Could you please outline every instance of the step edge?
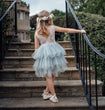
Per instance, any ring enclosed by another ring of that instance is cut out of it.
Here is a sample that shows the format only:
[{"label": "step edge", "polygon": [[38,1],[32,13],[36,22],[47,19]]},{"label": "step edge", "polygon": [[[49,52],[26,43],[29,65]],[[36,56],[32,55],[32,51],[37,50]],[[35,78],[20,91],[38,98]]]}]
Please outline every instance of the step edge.
[{"label": "step edge", "polygon": [[[0,81],[0,87],[41,87],[46,86],[46,81]],[[55,86],[68,87],[76,87],[81,86],[82,88],[82,84],[81,80],[55,80],[54,83]],[[102,85],[102,82],[101,82],[97,80],[97,84],[98,86]],[[95,86],[95,84],[92,84],[92,86]]]}]

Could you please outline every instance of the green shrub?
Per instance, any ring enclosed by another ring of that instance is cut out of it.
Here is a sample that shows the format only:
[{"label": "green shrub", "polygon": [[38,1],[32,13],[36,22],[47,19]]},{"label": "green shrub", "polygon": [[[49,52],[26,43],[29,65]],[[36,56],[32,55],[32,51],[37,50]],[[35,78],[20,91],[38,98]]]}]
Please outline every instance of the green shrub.
[{"label": "green shrub", "polygon": [[[83,26],[87,33],[87,38],[88,36],[89,40],[93,45],[96,49],[98,49],[101,53],[105,54],[105,17],[104,17],[100,15],[93,14],[80,12],[75,14],[77,15],[77,16],[82,26]],[[98,79],[102,81],[105,81],[105,59],[104,59],[98,55],[97,56],[97,67]],[[94,69],[95,62],[94,61],[94,52],[91,51],[91,63]],[[103,93],[105,96],[104,92],[105,94],[105,85],[103,85]]]},{"label": "green shrub", "polygon": [[[66,22],[66,17],[64,16],[55,16],[53,21],[55,25],[62,27],[66,27],[66,23],[65,20]],[[56,36],[55,37],[58,42],[60,40],[63,41],[65,35],[63,34],[65,33],[57,32],[55,34]]]},{"label": "green shrub", "polygon": [[92,44],[101,52],[105,54],[105,47],[104,49],[105,41],[105,17],[100,16],[98,15],[87,13],[79,12],[81,13],[76,13],[77,16],[81,24],[85,29],[87,33],[87,35]]},{"label": "green shrub", "polygon": [[30,34],[31,42],[34,42],[34,36],[35,30],[30,30]]}]

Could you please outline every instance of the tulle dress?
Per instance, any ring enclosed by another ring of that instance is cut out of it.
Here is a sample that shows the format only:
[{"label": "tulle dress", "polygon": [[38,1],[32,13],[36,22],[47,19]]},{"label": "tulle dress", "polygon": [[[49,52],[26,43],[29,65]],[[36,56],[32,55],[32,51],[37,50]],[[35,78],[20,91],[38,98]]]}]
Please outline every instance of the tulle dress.
[{"label": "tulle dress", "polygon": [[37,50],[32,53],[32,58],[36,60],[35,61],[33,65],[33,69],[35,70],[35,75],[38,77],[45,77],[47,75],[49,77],[51,77],[53,73],[57,78],[59,75],[59,73],[64,72],[66,67],[67,67],[67,63],[68,63],[64,56],[65,54],[66,56],[66,52],[62,46],[55,41],[55,29],[53,25],[51,25],[49,29],[50,33],[49,37],[47,38],[44,37],[40,35],[39,36],[37,32],[36,31],[36,35],[41,45],[37,48]]}]

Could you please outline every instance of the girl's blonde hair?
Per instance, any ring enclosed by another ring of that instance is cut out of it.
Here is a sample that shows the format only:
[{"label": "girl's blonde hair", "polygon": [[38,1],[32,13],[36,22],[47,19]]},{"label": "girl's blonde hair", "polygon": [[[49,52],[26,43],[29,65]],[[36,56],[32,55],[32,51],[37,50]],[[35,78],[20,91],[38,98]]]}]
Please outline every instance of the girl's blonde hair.
[{"label": "girl's blonde hair", "polygon": [[[39,35],[43,35],[43,36],[47,37],[51,34],[50,33],[48,29],[47,26],[53,25],[53,22],[52,17],[49,16],[51,15],[48,11],[44,10],[42,11],[38,14],[38,16],[39,20],[38,18],[37,21],[36,29]],[[48,18],[46,19],[41,19],[42,18]]]}]

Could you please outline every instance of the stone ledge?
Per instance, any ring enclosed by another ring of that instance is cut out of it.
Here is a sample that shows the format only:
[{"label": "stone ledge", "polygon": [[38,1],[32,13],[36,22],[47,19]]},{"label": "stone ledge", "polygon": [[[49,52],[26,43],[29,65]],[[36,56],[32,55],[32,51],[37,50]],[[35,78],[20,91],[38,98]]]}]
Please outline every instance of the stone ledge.
[{"label": "stone ledge", "polygon": [[[46,81],[0,81],[0,87],[41,87],[46,86]],[[73,87],[76,86],[74,87],[82,86],[82,84],[81,80],[55,80],[54,83],[55,86],[59,86],[68,87],[69,86]],[[102,85],[102,82],[98,80],[97,79],[97,84],[100,85]],[[94,86],[95,82],[93,79],[91,82],[92,86]]]},{"label": "stone ledge", "polygon": [[[17,109],[24,109],[29,108],[30,110],[33,109],[38,109],[39,107],[39,109],[43,108],[41,109],[47,108],[47,110],[52,109],[50,108],[54,108],[54,110],[59,109],[59,110],[63,108],[65,108],[62,110],[78,110],[76,109],[81,110],[89,110],[89,107],[85,97],[58,97],[59,101],[58,103],[54,103],[49,101],[50,100],[46,100],[46,101],[41,98],[43,97],[37,97],[35,98],[6,98],[0,99],[0,109],[14,109],[12,108]],[[105,97],[99,97],[99,110],[105,110]],[[95,102],[95,98],[91,98],[93,99],[93,106]]]},{"label": "stone ledge", "polygon": [[[34,42],[27,42],[29,43],[21,42],[13,42],[10,44],[34,44]],[[70,43],[70,41],[55,41],[58,43]]]},{"label": "stone ledge", "polygon": [[45,101],[41,98],[43,97],[39,97],[37,98],[6,98],[0,99],[0,108],[12,108],[17,107],[15,108],[19,108],[23,107],[21,108],[33,107],[31,108],[36,107],[42,108],[51,107],[76,107],[80,106],[84,107],[84,106],[88,107],[88,105],[86,101],[86,98],[84,97],[75,98],[77,97],[74,98],[70,97],[69,98],[65,97],[66,98],[58,97],[59,98],[59,102],[57,103],[53,103],[48,100]]},{"label": "stone ledge", "polygon": [[55,41],[58,43],[70,43],[70,41]]},{"label": "stone ledge", "polygon": [[[13,57],[9,56],[11,57],[5,57],[6,61],[8,59],[14,60],[12,59],[34,59],[31,57],[27,57],[29,56],[25,57],[27,56],[20,56],[22,57],[18,56],[20,57],[16,56],[17,57],[11,56]],[[74,60],[75,56],[65,56],[65,58],[71,58],[72,59],[73,58]]]},{"label": "stone ledge", "polygon": [[[6,69],[0,70],[0,72],[18,72],[22,71],[20,72],[25,71],[23,72],[27,71],[26,72],[30,71],[34,71],[34,69],[32,68],[8,68],[10,69]],[[77,71],[79,70],[75,67],[69,67],[65,68],[65,71]]]},{"label": "stone ledge", "polygon": [[[34,51],[34,49],[21,49],[18,50],[24,51]],[[19,49],[12,49],[8,49],[8,51],[16,51]],[[66,50],[72,50],[72,48],[63,48]]]}]

